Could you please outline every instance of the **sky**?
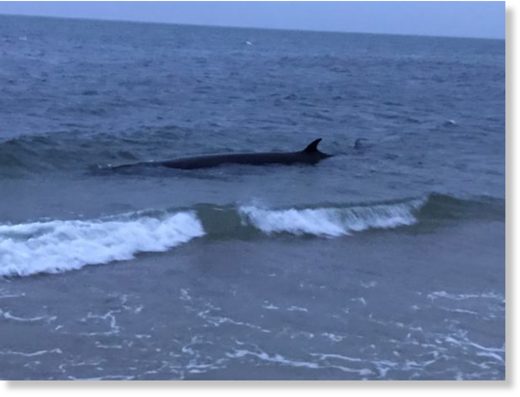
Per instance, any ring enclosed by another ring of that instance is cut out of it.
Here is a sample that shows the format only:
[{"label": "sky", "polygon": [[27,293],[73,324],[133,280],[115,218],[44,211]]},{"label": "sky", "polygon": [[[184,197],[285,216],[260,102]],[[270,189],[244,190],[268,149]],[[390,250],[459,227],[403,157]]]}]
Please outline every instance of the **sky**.
[{"label": "sky", "polygon": [[250,27],[285,29],[418,35],[464,37],[493,38],[503,39],[505,35],[505,3],[500,1],[461,1],[457,2],[441,1],[394,2],[388,1],[323,2],[292,2],[288,1],[274,2],[113,2],[16,2],[0,1],[0,14],[10,14],[118,20],[204,25]]}]

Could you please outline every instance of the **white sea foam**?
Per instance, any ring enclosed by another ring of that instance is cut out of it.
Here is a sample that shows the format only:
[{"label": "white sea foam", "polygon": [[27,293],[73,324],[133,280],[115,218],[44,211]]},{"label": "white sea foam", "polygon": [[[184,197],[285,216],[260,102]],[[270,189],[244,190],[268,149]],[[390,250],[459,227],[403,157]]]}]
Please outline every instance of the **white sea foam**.
[{"label": "white sea foam", "polygon": [[80,268],[88,264],[101,264],[113,261],[132,259],[137,252],[161,252],[204,235],[202,224],[193,212],[180,212],[159,217],[148,216],[141,214],[135,216],[113,217],[94,220],[59,220],[11,225],[0,225],[0,276],[25,276],[37,273],[55,273]]},{"label": "white sea foam", "polygon": [[39,356],[47,354],[61,354],[63,353],[61,349],[57,348],[50,350],[43,350],[32,352],[21,352],[9,350],[0,351],[0,355],[12,355],[28,357],[32,357]]},{"label": "white sea foam", "polygon": [[[318,369],[335,369],[344,372],[356,373],[362,376],[367,376],[372,374],[371,370],[367,368],[352,368],[336,364],[324,363],[315,360],[311,361],[294,360],[283,356],[280,354],[275,354],[271,355],[263,351],[259,351],[257,352],[244,349],[236,349],[230,353],[226,353],[226,356],[233,359],[240,359],[244,357],[251,356],[261,361],[267,362],[267,363],[299,368]],[[324,354],[319,359],[327,358]]]},{"label": "white sea foam", "polygon": [[472,299],[491,299],[500,301],[505,302],[503,296],[499,294],[492,292],[479,293],[471,294],[461,294],[449,293],[445,291],[435,291],[427,295],[427,298],[433,301],[434,300],[440,298],[444,298],[446,299],[458,301]]},{"label": "white sea foam", "polygon": [[22,317],[14,315],[11,312],[0,309],[0,318],[3,318],[2,317],[7,320],[17,321],[22,322],[32,322],[45,321],[50,322],[55,321],[57,317],[55,316],[44,316],[26,317]]},{"label": "white sea foam", "polygon": [[395,228],[401,226],[411,225],[417,222],[414,211],[422,206],[426,200],[417,199],[402,203],[367,206],[360,206],[344,208],[289,209],[275,210],[266,209],[253,206],[241,206],[239,210],[243,223],[250,224],[267,234],[278,233],[289,233],[297,235],[308,234],[326,237],[337,237],[373,228]]}]

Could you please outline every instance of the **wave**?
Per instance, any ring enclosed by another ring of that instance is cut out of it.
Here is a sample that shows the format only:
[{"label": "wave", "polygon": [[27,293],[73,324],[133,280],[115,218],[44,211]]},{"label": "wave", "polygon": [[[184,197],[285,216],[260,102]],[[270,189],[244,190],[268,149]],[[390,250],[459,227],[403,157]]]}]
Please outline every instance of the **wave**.
[{"label": "wave", "polygon": [[36,172],[41,172],[73,166],[76,162],[86,164],[90,161],[106,160],[108,162],[118,154],[110,154],[106,152],[108,142],[99,137],[99,144],[92,139],[80,137],[73,133],[68,134],[57,133],[52,135],[22,136],[0,142],[0,175],[7,177]]},{"label": "wave", "polygon": [[230,238],[253,238],[260,233],[268,235],[285,234],[299,236],[306,235],[333,238],[370,230],[394,229],[404,227],[414,227],[416,231],[427,230],[447,222],[467,219],[504,220],[504,202],[500,199],[485,197],[474,199],[462,199],[435,193],[419,197],[373,203],[320,204],[312,207],[284,208],[268,208],[256,205],[243,205],[236,207],[223,207],[208,205],[195,206],[209,237]]},{"label": "wave", "polygon": [[137,253],[165,251],[196,238],[204,236],[209,239],[251,239],[279,234],[335,238],[369,230],[380,230],[423,226],[428,230],[443,222],[469,218],[504,220],[504,201],[485,198],[478,200],[465,200],[439,194],[431,194],[423,197],[375,203],[322,205],[312,207],[272,209],[253,205],[225,206],[201,204],[189,209],[149,210],[90,220],[57,220],[16,224],[0,224],[0,276],[25,276],[43,272],[54,273],[81,268],[85,265],[132,259]]},{"label": "wave", "polygon": [[24,135],[0,141],[0,175],[7,177],[72,168],[83,170],[88,167],[93,169],[111,164],[117,164],[144,161],[160,156],[167,156],[171,154],[168,149],[177,146],[178,140],[186,132],[175,126],[167,126],[149,131],[144,127],[146,134],[131,131],[115,135],[103,133],[83,133],[79,131],[61,131],[38,135]]},{"label": "wave", "polygon": [[195,213],[187,212],[181,212],[158,218],[144,216],[133,219],[126,216],[87,221],[79,220],[59,220],[11,225],[0,225],[0,276],[24,276],[40,273],[56,273],[80,268],[88,264],[101,264],[109,262],[132,259],[137,252],[162,252],[205,234],[203,228]]},{"label": "wave", "polygon": [[281,210],[274,210],[264,209],[252,206],[243,206],[238,209],[245,223],[249,222],[263,232],[268,234],[285,232],[297,235],[307,234],[319,236],[336,237],[362,231],[373,228],[382,229],[395,228],[401,226],[411,225],[417,222],[413,212],[424,204],[425,199],[417,199],[399,203],[368,206],[356,206],[344,208],[289,209]]}]

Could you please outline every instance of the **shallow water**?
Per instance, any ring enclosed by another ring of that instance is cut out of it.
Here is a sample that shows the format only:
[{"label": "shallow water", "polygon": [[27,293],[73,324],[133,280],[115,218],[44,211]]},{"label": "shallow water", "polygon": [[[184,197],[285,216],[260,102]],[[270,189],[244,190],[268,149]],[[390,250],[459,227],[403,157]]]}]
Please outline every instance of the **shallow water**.
[{"label": "shallow water", "polygon": [[[504,41],[217,28],[0,16],[0,354],[0,378],[12,379],[504,379]],[[226,166],[206,170],[182,171],[159,168],[113,173],[108,166],[202,154],[300,150],[320,136],[322,151],[336,155],[313,166]],[[357,138],[365,138],[360,147],[353,147]]]}]

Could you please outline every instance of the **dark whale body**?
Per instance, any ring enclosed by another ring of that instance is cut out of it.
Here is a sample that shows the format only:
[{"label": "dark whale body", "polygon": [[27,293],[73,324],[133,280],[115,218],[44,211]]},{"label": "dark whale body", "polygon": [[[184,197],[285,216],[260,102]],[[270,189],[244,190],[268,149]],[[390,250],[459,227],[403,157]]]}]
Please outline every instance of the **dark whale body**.
[{"label": "dark whale body", "polygon": [[119,169],[139,165],[168,167],[169,168],[188,170],[215,167],[227,164],[258,165],[277,164],[289,165],[298,164],[308,164],[313,165],[317,163],[321,160],[332,156],[318,150],[317,147],[322,138],[314,140],[304,150],[295,152],[279,152],[257,153],[224,154],[189,157],[166,161],[142,163],[117,166],[112,169]]}]

